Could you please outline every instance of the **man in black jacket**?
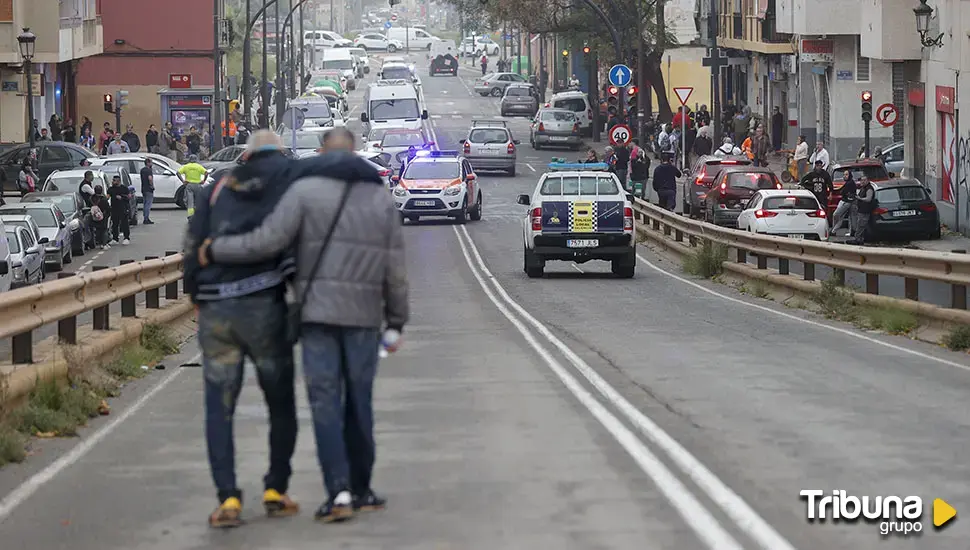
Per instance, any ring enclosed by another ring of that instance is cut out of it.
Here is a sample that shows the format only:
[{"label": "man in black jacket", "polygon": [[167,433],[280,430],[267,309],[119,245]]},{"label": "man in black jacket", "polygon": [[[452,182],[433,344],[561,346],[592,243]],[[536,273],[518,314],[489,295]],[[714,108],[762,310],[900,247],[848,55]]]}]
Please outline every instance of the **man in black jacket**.
[{"label": "man in black jacket", "polygon": [[649,178],[649,171],[651,162],[644,149],[639,146],[638,140],[635,139],[633,151],[630,160],[630,184],[631,190],[635,193],[639,192],[640,198],[645,199],[646,191],[646,183]]},{"label": "man in black jacket", "polygon": [[676,179],[682,176],[681,172],[673,163],[673,155],[665,154],[663,156],[661,164],[656,167],[653,176],[653,187],[657,191],[659,198],[659,205],[668,210],[674,210],[676,203]]},{"label": "man in black jacket", "polygon": [[130,242],[130,229],[129,225],[130,211],[130,192],[127,186],[123,185],[121,180],[120,175],[115,175],[112,180],[107,192],[110,199],[111,211],[111,225],[112,237],[115,242],[118,242],[120,237],[123,236],[122,245],[128,245]]},{"label": "man in black jacket", "polygon": [[614,171],[619,179],[624,189],[627,189],[628,183],[627,179],[630,157],[630,149],[624,145],[619,145],[614,148]]},{"label": "man in black jacket", "polygon": [[[240,524],[242,494],[236,483],[232,426],[232,418],[242,383],[244,359],[248,356],[256,366],[257,376],[269,408],[270,424],[270,468],[264,479],[263,503],[268,516],[294,515],[300,508],[287,495],[297,431],[294,390],[294,359],[287,338],[287,307],[284,300],[285,284],[296,267],[294,253],[288,251],[267,260],[242,264],[199,264],[198,251],[204,241],[217,237],[247,233],[260,226],[293,182],[308,175],[319,174],[348,181],[382,182],[377,172],[360,157],[352,154],[336,158],[322,155],[295,162],[284,156],[282,140],[271,130],[259,130],[250,137],[243,163],[215,185],[205,187],[190,224],[185,246],[185,287],[198,307],[199,340],[203,353],[203,371],[205,384],[206,436],[211,470],[220,506],[210,515],[209,522],[212,527],[230,527]],[[254,330],[253,319],[259,319],[259,328]]]},{"label": "man in black jacket", "polygon": [[822,208],[827,210],[829,197],[834,190],[832,179],[825,169],[822,161],[816,161],[814,170],[805,175],[800,182],[800,186],[814,193]]}]

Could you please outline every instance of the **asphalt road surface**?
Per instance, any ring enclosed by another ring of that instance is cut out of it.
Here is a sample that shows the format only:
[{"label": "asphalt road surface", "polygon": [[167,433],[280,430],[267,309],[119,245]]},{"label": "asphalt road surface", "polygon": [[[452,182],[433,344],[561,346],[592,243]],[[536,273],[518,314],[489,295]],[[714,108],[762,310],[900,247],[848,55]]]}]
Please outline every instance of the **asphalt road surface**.
[{"label": "asphalt road surface", "polygon": [[[259,516],[260,479],[266,464],[266,414],[253,376],[248,378],[236,419],[237,461],[250,524],[232,532],[211,532],[204,523],[215,502],[203,445],[201,369],[185,368],[155,374],[120,400],[109,422],[97,421],[70,452],[64,442],[44,442],[26,465],[0,470],[0,490],[12,488],[0,505],[0,540],[5,548],[161,550],[219,548],[483,549],[814,549],[959,548],[969,529],[957,520],[938,533],[932,527],[932,499],[943,498],[959,511],[970,503],[970,480],[962,437],[969,422],[970,360],[930,345],[866,333],[682,276],[678,267],[641,248],[637,276],[632,280],[611,279],[607,264],[549,264],[548,277],[531,281],[521,270],[521,208],[514,196],[531,192],[537,177],[556,152],[520,148],[518,177],[480,174],[485,196],[484,220],[461,227],[446,221],[405,226],[413,317],[400,352],[383,362],[375,394],[378,450],[375,489],[389,498],[388,510],[359,517],[349,524],[321,526],[310,519],[323,496],[305,400],[300,407],[301,428],[291,493],[305,508],[299,517],[270,521]],[[919,496],[924,500],[920,537],[880,536],[878,523],[809,523],[801,489],[844,490],[853,496]],[[469,94],[466,70],[458,77],[423,78],[431,126],[442,149],[454,147],[474,117],[497,116],[497,100]],[[527,145],[526,121],[510,120],[510,128]],[[180,361],[196,356],[195,343],[188,344]]]}]

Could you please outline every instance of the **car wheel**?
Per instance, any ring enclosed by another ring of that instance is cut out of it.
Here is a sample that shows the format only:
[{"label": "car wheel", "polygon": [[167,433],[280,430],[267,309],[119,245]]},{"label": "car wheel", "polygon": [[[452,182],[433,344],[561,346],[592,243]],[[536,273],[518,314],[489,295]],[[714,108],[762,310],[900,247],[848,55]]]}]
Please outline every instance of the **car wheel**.
[{"label": "car wheel", "polygon": [[496,87],[490,91],[491,96],[495,97],[499,97],[502,95],[502,91],[500,88]]},{"label": "car wheel", "polygon": [[71,264],[73,261],[73,255],[72,250],[69,250],[65,256],[63,256],[62,263],[65,264]]},{"label": "car wheel", "polygon": [[477,202],[476,206],[470,215],[472,221],[481,221],[483,214],[483,201],[482,194],[479,192],[477,196]]},{"label": "car wheel", "polygon": [[544,261],[536,257],[535,252],[525,247],[523,253],[524,270],[529,278],[542,278],[544,271]]},{"label": "car wheel", "polygon": [[516,168],[514,164],[507,170],[507,174],[513,178],[516,174]]},{"label": "car wheel", "polygon": [[397,51],[397,47],[395,45],[391,44],[390,43],[387,47],[388,54],[389,53],[394,53]]},{"label": "car wheel", "polygon": [[535,141],[533,141],[533,149],[537,151],[541,149],[541,147],[539,143]]},{"label": "car wheel", "polygon": [[456,214],[455,219],[455,224],[466,224],[468,217],[468,211],[467,196],[463,201],[460,211]]}]

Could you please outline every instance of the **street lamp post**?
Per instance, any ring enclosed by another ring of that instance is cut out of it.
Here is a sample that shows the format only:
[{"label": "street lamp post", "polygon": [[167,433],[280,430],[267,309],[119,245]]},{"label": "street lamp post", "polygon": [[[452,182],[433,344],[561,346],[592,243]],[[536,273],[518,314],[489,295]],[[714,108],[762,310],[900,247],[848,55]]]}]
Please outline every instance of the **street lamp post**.
[{"label": "street lamp post", "polygon": [[24,63],[24,71],[26,82],[28,120],[27,125],[28,140],[31,148],[35,146],[34,114],[32,96],[33,98],[32,73],[32,58],[34,57],[36,37],[26,26],[17,38],[19,45],[20,53]]},{"label": "street lamp post", "polygon": [[934,38],[928,36],[930,23],[934,10],[926,4],[927,0],[920,0],[920,5],[913,10],[916,18],[917,28],[921,41],[922,47],[938,47],[942,46],[943,32]]},{"label": "street lamp post", "polygon": [[[252,113],[251,109],[252,91],[249,80],[250,76],[251,62],[251,35],[254,27],[258,19],[266,12],[267,8],[275,4],[279,0],[264,0],[262,7],[247,22],[244,36],[243,51],[243,79],[246,84],[243,88],[244,96],[244,105],[247,123],[251,119]],[[249,4],[247,1],[247,17],[249,17]],[[263,39],[265,40],[265,34]]]}]

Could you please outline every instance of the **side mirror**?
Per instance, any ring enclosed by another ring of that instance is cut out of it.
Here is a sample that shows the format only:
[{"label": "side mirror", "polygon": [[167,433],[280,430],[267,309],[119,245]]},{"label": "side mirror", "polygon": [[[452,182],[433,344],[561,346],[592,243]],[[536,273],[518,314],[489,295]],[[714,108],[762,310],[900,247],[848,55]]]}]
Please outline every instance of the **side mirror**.
[{"label": "side mirror", "polygon": [[888,174],[890,178],[894,178],[898,176],[897,175],[895,172],[888,172]]},{"label": "side mirror", "polygon": [[428,119],[428,112],[427,110],[423,110],[421,114],[421,119],[426,120]]},{"label": "side mirror", "polygon": [[360,116],[360,120],[365,123],[369,121],[369,119],[367,113],[361,113]]},{"label": "side mirror", "polygon": [[64,228],[68,225],[64,222],[59,222],[59,226],[60,228]]},{"label": "side mirror", "polygon": [[395,175],[391,177],[391,181],[395,184],[399,183],[400,179],[401,178],[397,175]]},{"label": "side mirror", "polygon": [[35,255],[40,253],[39,249],[37,246],[33,246],[26,249],[25,252],[26,255]]},{"label": "side mirror", "polygon": [[41,237],[38,242],[38,244],[47,244],[50,242],[49,238],[45,237]]},{"label": "side mirror", "polygon": [[513,140],[513,144],[516,145],[520,145],[520,140]]},{"label": "side mirror", "polygon": [[927,193],[930,195],[932,195],[932,189],[931,189],[927,187],[928,188],[925,188]]},{"label": "side mirror", "polygon": [[477,178],[475,174],[469,174],[466,176],[466,180],[469,181],[475,181]]},{"label": "side mirror", "polygon": [[531,204],[531,200],[529,195],[524,194],[520,194],[517,198],[517,204],[521,205],[525,205],[527,206]]},{"label": "side mirror", "polygon": [[463,144],[466,143],[467,140],[466,139],[462,139],[458,141],[459,144]]},{"label": "side mirror", "polygon": [[631,193],[628,193],[626,196],[627,201],[631,202],[632,204],[635,200],[635,195]]},{"label": "side mirror", "polygon": [[9,265],[7,261],[3,261],[1,262],[0,263],[0,275],[7,275],[9,272]]}]

